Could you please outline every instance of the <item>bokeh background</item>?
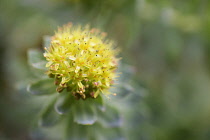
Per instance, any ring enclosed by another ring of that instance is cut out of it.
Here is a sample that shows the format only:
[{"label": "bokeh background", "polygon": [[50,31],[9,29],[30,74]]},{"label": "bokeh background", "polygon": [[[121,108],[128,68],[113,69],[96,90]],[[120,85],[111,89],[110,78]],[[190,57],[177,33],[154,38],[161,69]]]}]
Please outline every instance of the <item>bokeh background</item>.
[{"label": "bokeh background", "polygon": [[26,84],[34,78],[33,71],[28,66],[27,52],[29,48],[43,48],[43,37],[46,35],[52,35],[59,25],[60,26],[69,22],[84,24],[90,24],[92,27],[96,27],[108,33],[109,38],[116,40],[121,51],[122,62],[128,66],[123,69],[133,75],[132,82],[144,91],[135,91],[142,95],[142,100],[138,101],[132,109],[129,115],[131,125],[128,126],[132,133],[130,139],[155,140],[210,140],[210,0],[194,0],[188,1],[178,0],[174,1],[164,0],[157,1],[147,0],[46,0],[0,0],[0,90],[0,140],[48,140],[47,136],[36,128],[36,118],[41,106],[41,101],[29,94],[26,90]]}]

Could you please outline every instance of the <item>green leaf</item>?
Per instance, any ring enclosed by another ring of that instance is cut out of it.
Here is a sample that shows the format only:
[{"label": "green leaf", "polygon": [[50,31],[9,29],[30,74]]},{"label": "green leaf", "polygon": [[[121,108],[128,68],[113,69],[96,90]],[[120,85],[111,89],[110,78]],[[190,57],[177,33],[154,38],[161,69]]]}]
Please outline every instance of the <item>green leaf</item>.
[{"label": "green leaf", "polygon": [[108,127],[118,127],[122,125],[122,115],[121,117],[118,111],[116,111],[118,110],[112,107],[108,106],[107,105],[106,110],[105,112],[98,112],[99,114],[98,119],[101,124],[105,127],[107,128]]},{"label": "green leaf", "polygon": [[91,125],[95,123],[97,119],[96,112],[96,110],[95,110],[93,102],[92,102],[89,100],[80,100],[76,101],[76,103],[74,109],[74,121],[78,123],[79,124],[87,125]]},{"label": "green leaf", "polygon": [[77,124],[78,123],[73,122],[72,117],[72,115],[67,117],[69,117],[69,118],[67,122],[67,126],[65,139],[68,140],[89,140],[89,134],[90,134],[89,132],[90,126]]},{"label": "green leaf", "polygon": [[39,123],[40,126],[46,127],[50,127],[56,124],[60,119],[60,115],[55,111],[53,107],[56,100],[56,98],[54,98],[46,108],[44,108],[40,116]]},{"label": "green leaf", "polygon": [[27,89],[31,94],[40,95],[48,95],[52,94],[51,95],[56,92],[56,86],[54,84],[54,79],[50,78],[46,78],[48,79],[42,79],[28,85]]},{"label": "green leaf", "polygon": [[95,132],[93,134],[94,140],[124,140],[126,139],[121,130],[122,129],[118,127],[112,128],[104,128],[103,126],[99,125],[94,125],[91,130],[91,132]]},{"label": "green leaf", "polygon": [[47,70],[47,68],[45,66],[47,62],[45,59],[43,55],[43,51],[42,53],[40,50],[34,49],[30,49],[28,52],[28,61],[31,66],[37,69],[43,70]]},{"label": "green leaf", "polygon": [[61,93],[60,94],[59,99],[57,100],[54,107],[55,107],[56,112],[60,114],[64,114],[70,111],[72,107],[73,103],[74,105],[75,99],[72,95],[72,94],[66,91]]},{"label": "green leaf", "polygon": [[43,37],[44,42],[43,45],[44,47],[49,48],[51,43],[51,36],[47,36],[47,35]]},{"label": "green leaf", "polygon": [[92,99],[92,103],[93,101],[98,108],[99,109],[102,111],[105,111],[105,107],[103,99],[101,95],[99,95],[96,99]]}]

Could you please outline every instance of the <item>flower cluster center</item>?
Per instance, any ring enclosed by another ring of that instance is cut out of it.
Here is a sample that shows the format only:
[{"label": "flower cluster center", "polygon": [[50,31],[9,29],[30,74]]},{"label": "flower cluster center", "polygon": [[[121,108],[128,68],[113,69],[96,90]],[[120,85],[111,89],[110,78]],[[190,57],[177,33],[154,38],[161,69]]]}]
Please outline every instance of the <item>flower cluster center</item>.
[{"label": "flower cluster center", "polygon": [[117,60],[115,57],[116,52],[113,48],[114,43],[105,39],[105,34],[96,29],[91,29],[87,26],[84,28],[77,26],[73,28],[71,24],[58,29],[58,31],[52,38],[50,47],[46,49],[44,56],[49,61],[46,65],[49,69],[47,73],[50,76],[55,78],[55,84],[58,86],[56,91],[60,92],[66,89],[72,93],[76,98],[80,98],[84,99],[88,97],[96,98],[100,92],[106,91],[112,85],[116,75],[114,71],[117,67]]}]

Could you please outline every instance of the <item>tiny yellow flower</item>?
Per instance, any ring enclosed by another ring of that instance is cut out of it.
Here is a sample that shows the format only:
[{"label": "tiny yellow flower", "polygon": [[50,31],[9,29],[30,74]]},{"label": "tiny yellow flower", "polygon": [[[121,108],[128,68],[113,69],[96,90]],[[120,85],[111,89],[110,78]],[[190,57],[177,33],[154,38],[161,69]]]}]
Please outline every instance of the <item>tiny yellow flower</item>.
[{"label": "tiny yellow flower", "polygon": [[65,89],[73,95],[78,99],[85,99],[89,97],[96,98],[100,93],[109,94],[108,89],[112,86],[116,76],[115,69],[116,71],[118,59],[116,57],[117,52],[112,41],[106,39],[106,33],[101,32],[97,29],[90,29],[88,25],[84,27],[79,26],[74,26],[70,23],[66,25],[62,27],[58,28],[58,30],[55,34],[51,39],[51,44],[49,48],[45,48],[46,52],[45,51],[44,56],[48,62],[45,67],[49,67],[47,73],[50,77],[55,78],[55,85],[57,85],[57,91],[61,92]]}]

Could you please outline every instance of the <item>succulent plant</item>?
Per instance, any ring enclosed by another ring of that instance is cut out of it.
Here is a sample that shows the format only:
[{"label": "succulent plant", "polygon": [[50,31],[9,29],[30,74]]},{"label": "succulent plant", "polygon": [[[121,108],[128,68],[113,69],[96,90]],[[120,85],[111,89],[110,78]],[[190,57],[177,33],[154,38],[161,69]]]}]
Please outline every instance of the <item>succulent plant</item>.
[{"label": "succulent plant", "polygon": [[[28,91],[35,95],[44,95],[44,101],[46,105],[42,110],[39,116],[39,125],[45,127],[50,127],[60,123],[63,130],[61,135],[62,139],[66,139],[89,140],[124,139],[127,137],[123,133],[123,125],[125,125],[123,119],[125,117],[122,113],[127,111],[126,107],[122,112],[122,104],[128,107],[130,102],[135,98],[139,101],[139,96],[136,94],[129,94],[134,91],[129,87],[129,83],[125,83],[129,80],[129,76],[122,76],[113,89],[109,90],[115,79],[118,59],[116,57],[116,51],[113,47],[113,42],[109,41],[105,39],[105,34],[96,29],[91,29],[86,25],[84,29],[80,26],[71,27],[72,25],[68,24],[59,29],[53,37],[45,37],[45,41],[44,45],[46,52],[33,49],[28,51],[29,64],[33,67],[34,72],[37,76],[36,80],[28,85]],[[113,96],[115,92],[121,92],[117,96]]]}]

